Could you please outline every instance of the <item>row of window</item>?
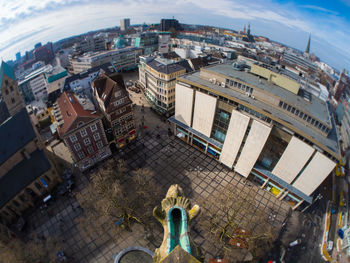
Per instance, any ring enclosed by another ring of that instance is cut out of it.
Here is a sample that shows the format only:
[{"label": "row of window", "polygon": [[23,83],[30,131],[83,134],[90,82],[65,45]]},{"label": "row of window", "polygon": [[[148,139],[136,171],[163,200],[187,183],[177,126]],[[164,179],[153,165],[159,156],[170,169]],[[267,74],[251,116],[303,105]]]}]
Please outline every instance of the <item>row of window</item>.
[{"label": "row of window", "polygon": [[130,122],[125,125],[118,127],[120,128],[115,129],[115,133],[117,136],[121,135],[125,133],[129,130],[133,128],[135,128],[134,125],[134,123],[132,122]]},{"label": "row of window", "polygon": [[226,79],[226,84],[232,87],[234,87],[239,89],[245,92],[247,92],[251,94],[253,93],[253,88],[243,84],[239,82],[234,81],[229,79]]},{"label": "row of window", "polygon": [[[77,141],[78,141],[77,136],[75,135],[71,135],[70,137],[70,141],[73,143]],[[83,137],[87,136],[87,132],[86,127],[84,130],[83,128],[80,132],[81,137]],[[92,133],[93,132],[97,130],[97,126],[98,125],[94,124],[89,127]]]},{"label": "row of window", "polygon": [[116,106],[123,104],[125,102],[125,98],[122,98],[118,100],[113,103],[115,107]]},{"label": "row of window", "polygon": [[282,101],[279,102],[279,107],[282,108],[287,111],[306,121],[318,129],[328,134],[330,131],[330,129],[324,125],[307,114],[286,103]]},{"label": "row of window", "polygon": [[[80,151],[79,153],[78,151],[78,156],[81,161],[83,159],[87,156],[86,155],[84,151]],[[95,151],[95,150],[93,146],[89,146],[87,149],[87,153],[90,155],[94,153]],[[103,146],[103,145],[102,141],[99,141],[96,143],[97,149],[101,149]]]},{"label": "row of window", "polygon": [[243,110],[251,115],[252,115],[266,122],[270,123],[271,121],[271,119],[264,115],[252,109],[240,104],[238,107],[240,110]]},{"label": "row of window", "polygon": [[[10,86],[10,91],[13,92],[14,91],[13,86]],[[5,94],[8,95],[9,93],[8,89],[5,89]],[[6,81],[7,81],[7,80],[6,79]]]},{"label": "row of window", "polygon": [[[100,134],[99,133],[95,133],[94,135],[93,133],[94,140],[97,141],[101,139],[100,136]],[[77,151],[81,150],[81,146],[80,143],[76,143],[75,145],[74,143],[74,147],[76,151]],[[91,144],[91,142],[89,138],[85,138],[84,141],[84,145],[87,146]]]}]

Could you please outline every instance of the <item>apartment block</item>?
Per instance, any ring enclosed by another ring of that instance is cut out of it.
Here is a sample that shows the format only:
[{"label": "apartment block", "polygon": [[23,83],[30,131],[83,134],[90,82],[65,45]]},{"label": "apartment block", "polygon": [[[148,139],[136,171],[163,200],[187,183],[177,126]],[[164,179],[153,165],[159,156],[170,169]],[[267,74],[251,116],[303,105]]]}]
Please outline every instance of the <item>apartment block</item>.
[{"label": "apartment block", "polygon": [[104,130],[102,119],[103,115],[95,109],[95,107],[91,101],[86,97],[81,95],[76,95],[72,92],[66,91],[57,99],[52,112],[55,118],[58,134],[70,151],[72,158],[78,168],[83,171],[111,155],[111,153],[107,139]]},{"label": "apartment block", "polygon": [[169,116],[174,113],[175,105],[175,82],[176,78],[186,73],[186,68],[177,61],[171,59],[147,57],[140,57],[139,76],[139,81],[144,88],[146,97],[151,104],[153,108],[162,114]]},{"label": "apartment block", "polygon": [[127,30],[130,26],[130,19],[128,18],[123,18],[125,19],[121,19],[120,22],[120,30],[123,31]]},{"label": "apartment block", "polygon": [[112,63],[114,67],[115,67],[117,71],[125,71],[137,68],[138,60],[139,62],[139,56],[143,53],[141,48],[130,47],[132,48],[125,48],[114,50],[105,51],[97,52],[90,52],[78,57],[71,57],[70,62],[73,69],[73,73],[76,74],[89,69],[95,67],[108,63]]},{"label": "apartment block", "polygon": [[92,84],[93,94],[101,111],[104,115],[108,126],[112,129],[116,145],[120,148],[135,138],[136,134],[136,126],[132,104],[125,86],[122,76],[118,74],[110,75],[103,74],[94,80]]}]

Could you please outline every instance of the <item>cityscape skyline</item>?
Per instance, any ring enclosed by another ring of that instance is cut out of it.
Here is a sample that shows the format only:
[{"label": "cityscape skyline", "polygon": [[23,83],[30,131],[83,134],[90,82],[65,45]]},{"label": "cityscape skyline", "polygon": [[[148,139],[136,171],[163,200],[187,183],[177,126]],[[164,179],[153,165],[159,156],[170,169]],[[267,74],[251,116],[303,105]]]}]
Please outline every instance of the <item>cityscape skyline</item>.
[{"label": "cityscape skyline", "polygon": [[149,1],[140,3],[132,2],[100,1],[96,3],[86,0],[75,0],[57,1],[53,0],[37,1],[32,0],[21,3],[13,3],[9,1],[5,1],[0,4],[0,52],[3,60],[14,59],[16,53],[32,49],[33,45],[38,42],[57,41],[64,38],[103,28],[119,26],[119,19],[125,17],[131,17],[131,24],[152,23],[158,23],[161,18],[176,16],[180,23],[191,24],[199,24],[222,27],[237,30],[241,30],[245,24],[251,23],[252,34],[265,36],[273,40],[301,50],[305,49],[310,32],[312,36],[311,50],[323,61],[338,69],[347,68],[350,61],[350,52],[346,49],[350,39],[348,32],[350,23],[346,15],[350,9],[350,2],[345,0],[319,4],[314,1],[305,2],[297,1],[256,1],[252,3],[245,3],[238,1],[219,0],[214,7],[210,1],[177,1],[169,10],[169,4],[165,1]]}]

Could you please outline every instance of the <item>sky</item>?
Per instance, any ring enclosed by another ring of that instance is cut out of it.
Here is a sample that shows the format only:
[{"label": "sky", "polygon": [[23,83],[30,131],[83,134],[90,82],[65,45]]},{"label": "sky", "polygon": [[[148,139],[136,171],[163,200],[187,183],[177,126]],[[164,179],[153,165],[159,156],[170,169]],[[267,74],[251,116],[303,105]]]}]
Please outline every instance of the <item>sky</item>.
[{"label": "sky", "polygon": [[170,18],[174,17],[182,23],[207,25],[223,27],[236,30],[242,30],[245,24],[251,23],[251,34],[265,36],[271,39],[301,50],[305,50],[309,34],[311,32],[311,49],[321,60],[338,69],[345,68],[350,70],[350,0],[317,0],[309,1],[298,0],[294,1],[280,0],[144,0],[52,0],[23,0],[19,1],[7,0],[0,0],[0,57],[4,60],[13,59],[18,51],[24,52],[32,49],[35,43],[53,41],[94,30],[116,26],[120,26],[120,19],[127,17],[131,19],[131,24],[150,23],[159,23],[161,18]]}]

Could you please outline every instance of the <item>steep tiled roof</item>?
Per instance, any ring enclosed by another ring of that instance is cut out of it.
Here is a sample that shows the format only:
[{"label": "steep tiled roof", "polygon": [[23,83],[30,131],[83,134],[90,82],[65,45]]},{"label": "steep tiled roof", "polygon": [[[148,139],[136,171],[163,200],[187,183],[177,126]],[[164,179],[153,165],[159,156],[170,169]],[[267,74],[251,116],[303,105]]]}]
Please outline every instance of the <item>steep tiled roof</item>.
[{"label": "steep tiled roof", "polygon": [[[131,103],[122,77],[119,73],[111,76],[106,76],[108,75],[104,74],[94,80],[93,85],[96,89],[98,97],[103,101],[107,113],[110,113],[114,111],[124,105]],[[119,100],[124,97],[124,101],[123,105],[114,106],[113,102]],[[121,91],[121,96],[116,98],[114,95],[116,91]]]},{"label": "steep tiled roof", "polygon": [[36,179],[42,175],[52,167],[46,156],[43,150],[37,150],[30,154],[30,158],[22,160],[20,163],[13,167],[10,171],[0,178],[0,208],[4,206],[8,202],[12,199],[21,191],[30,184]]},{"label": "steep tiled roof", "polygon": [[15,80],[15,77],[14,72],[12,67],[6,63],[7,62],[2,61],[0,69],[0,90],[2,89],[2,85],[3,79],[5,75],[9,77],[14,80]]},{"label": "steep tiled roof", "polygon": [[31,123],[27,112],[24,107],[22,110],[10,118],[0,125],[0,136],[1,140],[0,147],[0,164],[4,163],[10,157],[25,145],[36,138],[36,135],[33,128],[32,123]]},{"label": "steep tiled roof", "polygon": [[63,124],[58,126],[58,132],[61,137],[66,133],[76,128],[80,122],[88,123],[94,119],[100,118],[102,115],[94,110],[84,109],[77,98],[73,92],[67,91],[62,93],[60,97],[57,99],[57,103],[61,112]]}]

